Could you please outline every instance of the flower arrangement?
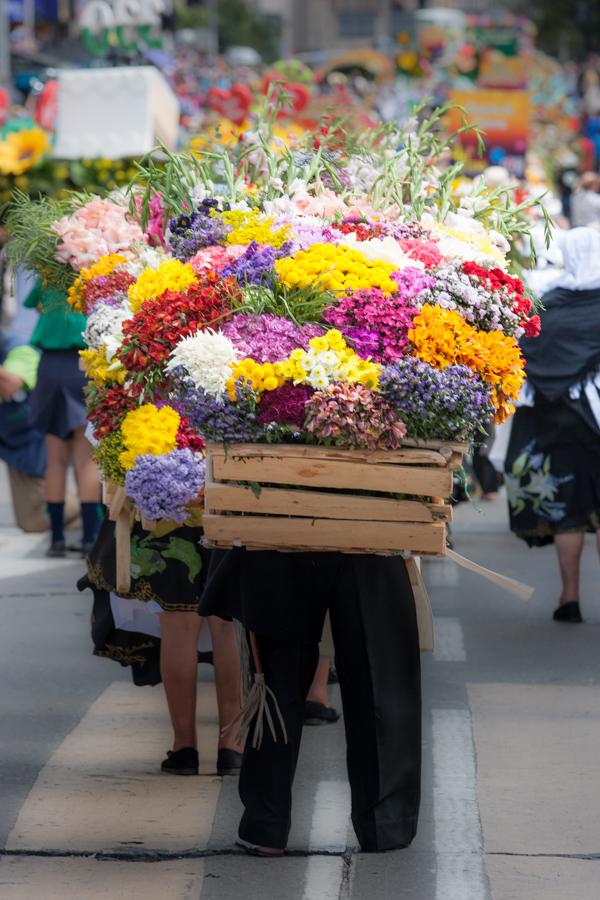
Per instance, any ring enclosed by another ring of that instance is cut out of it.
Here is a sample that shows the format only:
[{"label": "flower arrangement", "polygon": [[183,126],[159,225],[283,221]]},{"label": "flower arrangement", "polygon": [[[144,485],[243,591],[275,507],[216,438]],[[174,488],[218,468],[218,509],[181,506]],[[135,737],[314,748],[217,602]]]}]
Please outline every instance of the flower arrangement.
[{"label": "flower arrangement", "polygon": [[[438,164],[445,147],[435,140],[435,119],[417,130],[409,123],[404,134],[392,127],[344,141],[340,131],[319,136],[319,145],[274,152],[265,136],[200,156],[169,156],[161,166],[140,164],[126,201],[116,195],[35,207],[45,227],[42,250],[31,258],[69,289],[70,304],[89,315],[83,359],[91,381],[87,393],[90,418],[99,442],[95,452],[104,476],[124,486],[133,506],[147,519],[165,518],[179,523],[203,485],[203,441],[314,444],[369,451],[398,449],[405,441],[477,441],[492,418],[501,423],[511,412],[525,376],[518,339],[537,332],[540,322],[520,280],[509,273],[507,235],[522,233],[519,217],[509,203],[487,202],[485,194],[470,197],[470,212],[451,194],[451,177]],[[34,219],[33,206],[21,204],[29,226]]]}]

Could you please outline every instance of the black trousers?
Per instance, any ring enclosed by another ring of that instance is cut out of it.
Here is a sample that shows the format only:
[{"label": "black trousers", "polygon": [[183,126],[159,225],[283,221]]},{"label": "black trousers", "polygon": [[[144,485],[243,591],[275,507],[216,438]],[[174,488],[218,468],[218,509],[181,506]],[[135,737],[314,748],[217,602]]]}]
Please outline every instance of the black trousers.
[{"label": "black trousers", "polygon": [[[342,696],[347,745],[347,764],[352,796],[352,823],[363,851],[377,851],[408,846],[416,833],[420,796],[421,736],[420,659],[414,601],[404,562],[401,558],[340,555],[336,576],[331,582],[330,611],[335,648],[335,658]],[[266,727],[260,750],[252,749],[250,731],[238,788],[245,810],[239,829],[240,838],[258,845],[285,848],[291,824],[291,791],[301,740],[305,700],[318,660],[318,645],[285,642],[256,635],[266,681],[276,695],[286,726],[289,742],[285,744],[280,734],[275,742]]]}]

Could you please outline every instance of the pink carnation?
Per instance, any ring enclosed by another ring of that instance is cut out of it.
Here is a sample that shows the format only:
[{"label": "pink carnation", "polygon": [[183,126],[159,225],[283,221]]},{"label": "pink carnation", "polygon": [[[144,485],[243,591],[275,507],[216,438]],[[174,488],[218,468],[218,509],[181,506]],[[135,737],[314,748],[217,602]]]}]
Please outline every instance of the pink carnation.
[{"label": "pink carnation", "polygon": [[442,254],[436,241],[429,239],[400,239],[398,242],[404,252],[410,257],[423,263],[427,269],[434,268],[440,265],[444,259]]},{"label": "pink carnation", "polygon": [[76,272],[88,266],[104,255],[119,253],[128,256],[131,245],[144,239],[140,226],[130,218],[127,208],[107,199],[94,198],[71,214],[63,217],[53,224],[53,229],[61,239],[55,254],[57,260],[71,266]]}]

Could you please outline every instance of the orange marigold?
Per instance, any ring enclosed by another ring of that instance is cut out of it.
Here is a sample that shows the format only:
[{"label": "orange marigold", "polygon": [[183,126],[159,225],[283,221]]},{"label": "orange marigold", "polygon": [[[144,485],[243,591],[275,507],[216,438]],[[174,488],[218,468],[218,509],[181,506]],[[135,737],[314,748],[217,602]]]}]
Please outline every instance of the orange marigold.
[{"label": "orange marigold", "polygon": [[496,408],[495,422],[500,423],[515,411],[514,402],[517,398],[525,378],[523,358],[515,340],[499,331],[486,332],[478,330],[464,320],[457,311],[435,306],[425,305],[413,321],[413,328],[407,333],[416,355],[420,359],[439,369],[452,365],[466,365],[492,387],[492,401]]}]

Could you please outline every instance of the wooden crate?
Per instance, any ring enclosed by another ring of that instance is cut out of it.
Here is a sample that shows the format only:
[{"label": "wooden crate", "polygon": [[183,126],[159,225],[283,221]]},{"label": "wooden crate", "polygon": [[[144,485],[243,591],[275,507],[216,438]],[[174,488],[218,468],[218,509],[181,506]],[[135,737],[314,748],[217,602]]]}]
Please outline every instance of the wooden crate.
[{"label": "wooden crate", "polygon": [[446,529],[453,510],[444,500],[452,491],[453,471],[461,465],[464,445],[439,443],[407,447],[394,451],[354,451],[300,445],[208,444],[206,450],[206,472],[204,529],[207,542],[214,547],[244,546],[250,549],[308,550],[387,553],[408,550],[421,555],[443,555],[446,547]]}]

